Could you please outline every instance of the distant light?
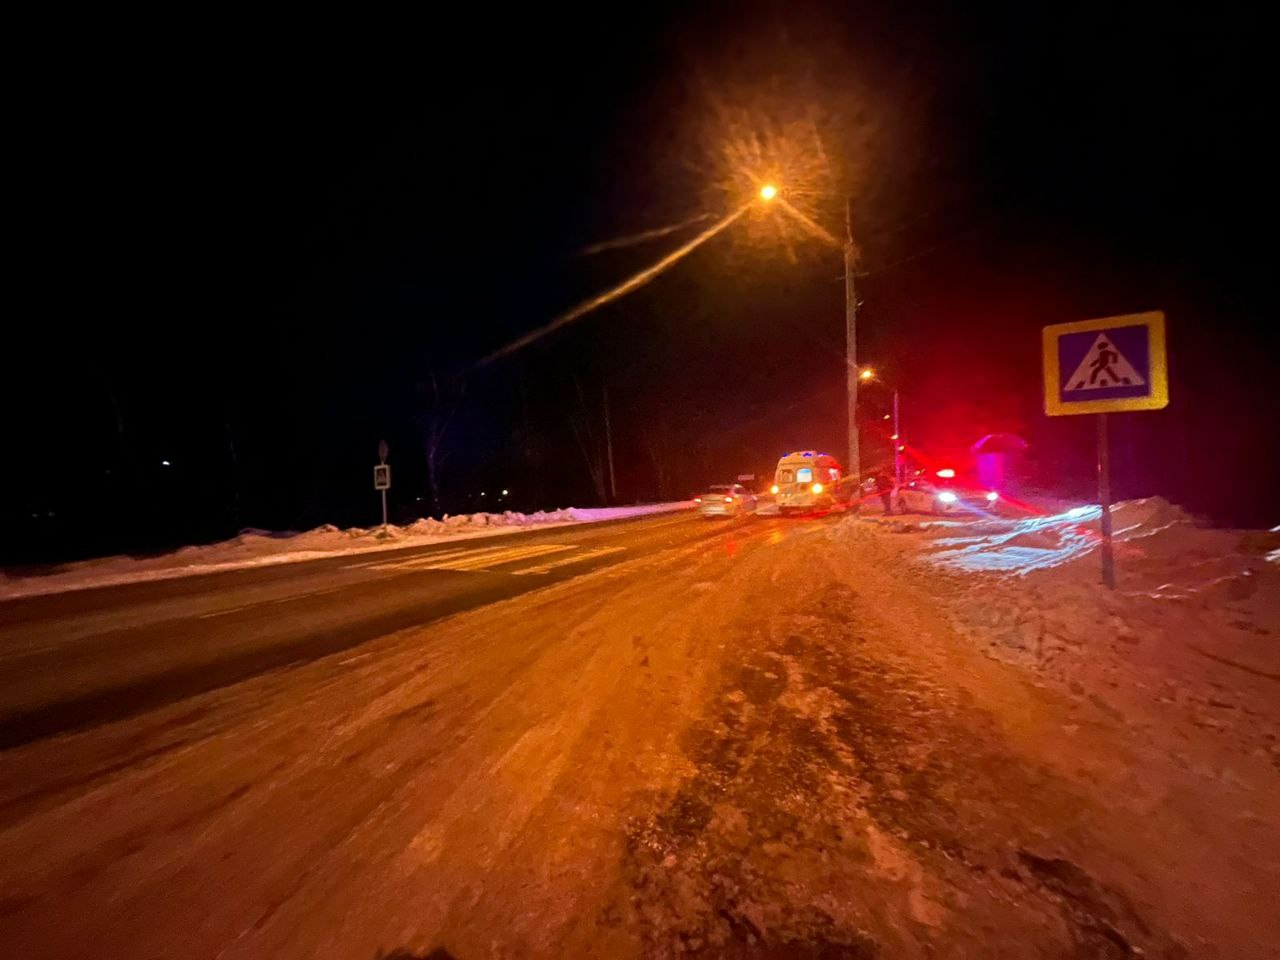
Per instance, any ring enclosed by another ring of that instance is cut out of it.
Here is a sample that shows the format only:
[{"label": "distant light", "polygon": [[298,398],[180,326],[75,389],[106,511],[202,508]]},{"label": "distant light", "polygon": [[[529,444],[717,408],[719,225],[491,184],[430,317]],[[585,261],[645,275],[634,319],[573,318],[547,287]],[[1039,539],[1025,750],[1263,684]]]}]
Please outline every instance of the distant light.
[{"label": "distant light", "polygon": [[166,467],[170,467],[172,463],[168,460],[162,460],[161,462],[161,466]]},{"label": "distant light", "polygon": [[480,494],[481,497],[484,497],[486,494],[483,490]]},{"label": "distant light", "polygon": [[700,503],[702,502],[702,498],[700,497],[695,497],[694,500],[695,503]]},{"label": "distant light", "polygon": [[[900,452],[905,452],[906,448],[905,445],[899,445],[898,450]],[[918,472],[922,472],[924,471],[920,471]]]},{"label": "distant light", "polygon": [[989,491],[986,495],[986,500],[991,503],[993,503],[999,500],[999,493],[996,491]]},{"label": "distant light", "polygon": [[957,495],[951,491],[944,490],[937,494],[937,499],[944,503],[954,503],[957,499]]},{"label": "distant light", "polygon": [[775,198],[778,192],[776,186],[769,184],[765,184],[759,190],[761,198],[767,202]]},{"label": "distant light", "polygon": [[815,482],[812,486],[812,492],[815,494],[820,494],[823,492],[824,488],[823,484],[820,482]]},{"label": "distant light", "polygon": [[875,373],[873,369],[868,367],[863,369],[859,374],[859,378],[865,381],[869,381],[875,377]]},{"label": "distant light", "polygon": [[733,501],[733,497],[731,496],[726,496],[723,498],[725,503],[732,503]]},{"label": "distant light", "polygon": [[895,434],[891,435],[890,439],[897,440],[899,439],[899,435],[895,433]]},{"label": "distant light", "polygon": [[889,420],[891,419],[891,415],[889,414],[885,414],[882,419],[885,420]]},{"label": "distant light", "polygon": [[940,478],[950,479],[955,477],[955,470],[951,468],[944,468],[936,471],[936,476]]},{"label": "distant light", "polygon": [[504,488],[501,492],[502,496],[507,496],[509,492],[508,490]]}]

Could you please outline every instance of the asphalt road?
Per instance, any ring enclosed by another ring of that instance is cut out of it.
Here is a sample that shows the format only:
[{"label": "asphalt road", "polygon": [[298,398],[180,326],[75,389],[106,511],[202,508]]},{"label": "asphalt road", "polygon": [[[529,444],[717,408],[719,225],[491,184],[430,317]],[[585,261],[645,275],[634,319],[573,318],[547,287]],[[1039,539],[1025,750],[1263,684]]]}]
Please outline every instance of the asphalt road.
[{"label": "asphalt road", "polygon": [[24,598],[0,605],[0,751],[52,735],[129,717],[271,670],[329,655],[401,629],[421,625],[583,575],[598,568],[701,540],[740,535],[746,523],[757,534],[778,520],[752,517],[733,521],[710,521],[686,514],[551,529],[421,547]]},{"label": "asphalt road", "polygon": [[481,958],[899,958],[1270,960],[1280,936],[1274,905],[1280,866],[1274,768],[1242,754],[1224,754],[1219,732],[1188,721],[1175,728],[1145,686],[1118,702],[1112,684],[1079,694],[991,654],[991,643],[955,631],[946,598],[959,588],[955,576],[911,561],[920,541],[910,531],[837,517],[704,521],[687,514],[529,533],[0,603],[0,729],[0,956],[95,960],[105,957],[205,960],[477,960]]}]

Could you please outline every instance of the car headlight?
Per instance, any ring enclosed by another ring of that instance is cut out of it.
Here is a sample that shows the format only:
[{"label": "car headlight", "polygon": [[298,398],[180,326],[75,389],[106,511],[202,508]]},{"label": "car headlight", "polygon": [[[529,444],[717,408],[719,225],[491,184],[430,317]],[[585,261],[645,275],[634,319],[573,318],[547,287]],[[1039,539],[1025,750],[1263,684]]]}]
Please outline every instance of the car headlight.
[{"label": "car headlight", "polygon": [[957,500],[957,495],[951,491],[941,491],[937,495],[938,500],[943,503],[955,503]]},{"label": "car headlight", "polygon": [[778,485],[774,483],[770,489],[771,494],[777,495],[780,489]]},{"label": "car headlight", "polygon": [[989,491],[986,495],[986,500],[990,503],[994,503],[999,500],[999,493],[996,491]]},{"label": "car headlight", "polygon": [[812,492],[815,494],[821,494],[824,489],[823,483],[817,482],[812,485]]}]

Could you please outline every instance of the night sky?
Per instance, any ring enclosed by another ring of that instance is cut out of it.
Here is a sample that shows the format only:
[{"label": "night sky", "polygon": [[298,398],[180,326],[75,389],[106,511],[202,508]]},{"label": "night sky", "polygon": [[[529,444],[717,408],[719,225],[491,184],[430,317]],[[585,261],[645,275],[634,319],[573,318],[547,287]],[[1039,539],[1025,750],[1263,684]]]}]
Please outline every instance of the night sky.
[{"label": "night sky", "polygon": [[[582,447],[600,443],[607,392],[620,502],[684,495],[742,472],[765,472],[786,449],[821,446],[843,454],[843,293],[840,252],[754,211],[649,285],[512,356],[477,370],[478,359],[653,262],[712,221],[631,247],[581,256],[590,244],[733,209],[743,182],[725,150],[755,150],[827,231],[840,235],[847,195],[860,250],[860,357],[900,385],[907,438],[930,455],[952,457],[987,431],[1012,429],[1028,439],[1032,479],[1076,496],[1091,490],[1091,419],[1042,416],[1038,333],[1044,324],[1160,308],[1168,314],[1172,397],[1168,410],[1114,418],[1116,495],[1163,494],[1218,524],[1273,525],[1279,520],[1271,251],[1275,194],[1266,41],[1259,25],[1221,5],[1182,15],[1163,5],[878,6],[792,3],[441,14],[402,22],[103,22],[51,40],[11,122],[17,267],[6,331],[3,562],[46,561],[225,537],[246,526],[280,529],[377,521],[370,475],[380,437],[391,445],[393,517],[404,520],[434,511],[423,449],[431,424],[448,413],[440,473],[441,510],[495,506],[551,508],[598,499]],[[885,450],[886,390],[865,392],[864,461]]]}]

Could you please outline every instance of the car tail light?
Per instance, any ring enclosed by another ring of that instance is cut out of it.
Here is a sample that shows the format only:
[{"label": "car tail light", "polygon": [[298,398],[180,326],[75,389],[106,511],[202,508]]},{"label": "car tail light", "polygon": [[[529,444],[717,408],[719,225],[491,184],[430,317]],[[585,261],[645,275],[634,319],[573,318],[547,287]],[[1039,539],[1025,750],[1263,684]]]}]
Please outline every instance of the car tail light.
[{"label": "car tail light", "polygon": [[825,488],[821,482],[817,482],[813,484],[812,489],[813,493],[817,494],[821,494]]},{"label": "car tail light", "polygon": [[986,495],[986,500],[990,503],[994,503],[999,500],[999,493],[995,491],[989,491]]},{"label": "car tail light", "polygon": [[954,503],[957,499],[957,495],[951,491],[945,490],[938,493],[937,498],[940,501],[944,503]]},{"label": "car tail light", "polygon": [[723,498],[725,503],[732,503],[734,499],[730,496],[726,496]]}]

